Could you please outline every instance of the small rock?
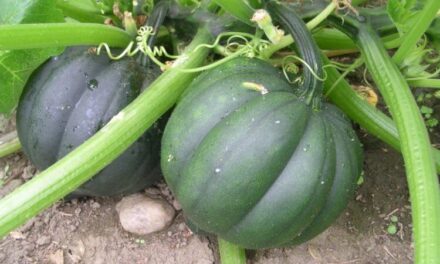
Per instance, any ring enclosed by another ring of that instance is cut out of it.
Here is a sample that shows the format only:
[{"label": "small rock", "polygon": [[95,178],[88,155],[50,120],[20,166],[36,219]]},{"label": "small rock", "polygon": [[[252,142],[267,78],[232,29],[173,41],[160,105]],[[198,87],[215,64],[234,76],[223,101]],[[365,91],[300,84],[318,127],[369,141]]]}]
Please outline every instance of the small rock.
[{"label": "small rock", "polygon": [[79,216],[82,210],[79,206],[78,208],[76,208],[74,212],[77,217]]},{"label": "small rock", "polygon": [[178,230],[180,231],[184,231],[186,228],[186,224],[184,223],[180,223],[178,226]]},{"label": "small rock", "polygon": [[50,243],[51,242],[51,238],[48,236],[42,236],[38,238],[36,242],[37,245],[40,246],[46,245]]},{"label": "small rock", "polygon": [[58,250],[49,256],[49,262],[52,264],[64,264],[64,254],[62,249]]},{"label": "small rock", "polygon": [[46,213],[43,218],[43,222],[46,224],[48,224],[49,223],[52,216],[50,215],[52,214],[48,214]]},{"label": "small rock", "polygon": [[31,165],[26,166],[23,170],[22,177],[24,180],[28,180],[34,176],[35,172],[35,170],[33,166]]},{"label": "small rock", "polygon": [[98,202],[94,201],[96,202],[92,202],[90,206],[91,206],[91,208],[95,209],[99,209],[101,206]]},{"label": "small rock", "polygon": [[119,218],[122,226],[126,231],[139,235],[144,235],[163,230],[171,224],[175,214],[173,207],[163,200],[150,198],[142,194],[135,194],[124,198],[115,206],[119,214]]},{"label": "small rock", "polygon": [[69,253],[68,255],[71,260],[73,263],[77,263],[81,262],[82,258],[84,257],[85,251],[85,246],[83,241],[81,240],[76,240],[70,248]]},{"label": "small rock", "polygon": [[22,232],[16,231],[11,231],[13,232],[9,232],[11,233],[9,234],[11,238],[13,238],[15,240],[21,240],[26,238],[26,234],[25,236]]}]

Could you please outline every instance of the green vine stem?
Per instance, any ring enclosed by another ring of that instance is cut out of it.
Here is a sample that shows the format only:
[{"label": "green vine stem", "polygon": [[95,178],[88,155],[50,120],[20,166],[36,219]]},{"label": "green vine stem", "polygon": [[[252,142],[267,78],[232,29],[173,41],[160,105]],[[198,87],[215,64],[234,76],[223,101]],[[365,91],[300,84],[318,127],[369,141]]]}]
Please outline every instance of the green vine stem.
[{"label": "green vine stem", "polygon": [[0,138],[0,158],[1,158],[16,152],[20,150],[21,149],[21,145],[18,138],[17,133],[16,131],[6,134],[1,137]]},{"label": "green vine stem", "polygon": [[107,165],[127,148],[153,124],[156,120],[173,106],[186,87],[194,78],[195,74],[185,73],[180,70],[199,66],[204,62],[209,49],[203,48],[195,50],[196,46],[210,42],[212,37],[208,30],[201,28],[182,57],[176,61],[173,68],[165,72],[143,93],[117,115],[104,127],[92,137],[65,157],[20,187],[0,201],[0,238],[72,191],[90,178],[97,172]]},{"label": "green vine stem", "polygon": [[344,25],[341,25],[341,18],[333,17],[328,21],[343,31],[355,40],[359,47],[367,68],[378,87],[395,121],[401,142],[401,151],[403,155],[411,200],[416,263],[440,263],[440,235],[440,191],[438,178],[435,167],[434,158],[426,127],[415,100],[407,83],[397,67],[388,54],[376,32],[367,24],[348,17],[344,17]]},{"label": "green vine stem", "polygon": [[30,24],[8,25],[0,25],[0,49],[11,50],[23,49],[42,48],[70,46],[77,45],[97,45],[103,42],[107,42],[110,46],[119,47],[126,47],[133,38],[128,33],[116,27],[91,23],[52,23],[48,24]]},{"label": "green vine stem", "polygon": [[440,79],[421,79],[419,80],[410,80],[409,79],[408,84],[414,87],[424,88],[439,89],[440,89]]},{"label": "green vine stem", "polygon": [[[313,34],[314,37],[318,45],[321,49],[331,50],[350,49],[355,49],[357,48],[354,42],[345,35],[338,31],[333,29],[328,29],[324,28]],[[260,54],[264,58],[269,58],[276,52],[293,44],[294,41],[291,35],[287,35],[282,37],[278,43],[269,46]],[[384,44],[386,48],[390,49],[399,47],[403,40],[396,35],[394,33],[393,35],[384,37]],[[310,22],[306,24],[310,31],[311,27],[309,25]]]},{"label": "green vine stem", "polygon": [[396,52],[393,57],[393,61],[398,65],[402,63],[416,45],[419,40],[429,27],[432,22],[436,16],[440,8],[440,0],[429,0],[424,2],[422,11],[417,15],[417,18],[414,23],[411,27],[410,31],[406,33],[403,37],[402,43]]},{"label": "green vine stem", "polygon": [[226,241],[219,238],[218,239],[219,250],[220,256],[221,264],[246,264],[246,262],[245,249],[241,248],[236,245]]}]

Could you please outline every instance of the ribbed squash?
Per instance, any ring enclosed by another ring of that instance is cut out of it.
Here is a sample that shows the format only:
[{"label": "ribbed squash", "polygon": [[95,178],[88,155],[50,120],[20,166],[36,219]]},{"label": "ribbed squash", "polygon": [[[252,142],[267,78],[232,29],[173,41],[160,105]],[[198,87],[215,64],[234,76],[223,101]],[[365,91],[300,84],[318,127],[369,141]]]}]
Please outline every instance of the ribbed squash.
[{"label": "ribbed squash", "polygon": [[[17,128],[19,137],[26,155],[38,169],[42,170],[48,167],[67,154],[94,134],[110,120],[116,114],[137,97],[143,87],[147,87],[159,73],[157,69],[143,67],[133,59],[128,58],[117,61],[112,61],[105,55],[98,56],[90,53],[86,48],[69,48],[62,55],[52,58],[35,72],[28,81],[18,107],[17,116]],[[148,131],[117,159],[105,168],[97,175],[74,192],[74,196],[106,196],[124,194],[135,192],[151,184],[158,176],[161,130],[157,127],[153,127]]]},{"label": "ribbed squash", "polygon": [[[237,58],[199,76],[192,84],[175,109],[166,127],[162,143],[161,165],[166,181],[182,206],[184,213],[194,227],[217,235],[223,239],[247,248],[262,248],[283,246],[302,242],[315,236],[328,227],[340,214],[353,194],[361,172],[362,158],[361,146],[350,124],[341,111],[329,104],[321,102],[322,83],[308,70],[304,70],[304,83],[298,87],[292,87],[277,69],[258,59]],[[318,75],[322,76],[322,65],[319,52],[303,22],[290,9],[270,3],[269,9],[294,37],[300,54]]]}]

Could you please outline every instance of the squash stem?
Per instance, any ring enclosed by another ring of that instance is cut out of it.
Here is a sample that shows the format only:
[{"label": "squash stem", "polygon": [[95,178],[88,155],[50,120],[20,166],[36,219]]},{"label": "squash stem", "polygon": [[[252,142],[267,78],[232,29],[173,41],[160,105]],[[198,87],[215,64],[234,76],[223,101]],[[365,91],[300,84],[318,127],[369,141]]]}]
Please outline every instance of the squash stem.
[{"label": "squash stem", "polygon": [[18,138],[17,133],[16,131],[9,133],[1,137],[0,138],[0,158],[2,158],[14,153],[20,150],[21,149],[21,145]]},{"label": "squash stem", "polygon": [[322,63],[321,56],[317,45],[314,41],[312,36],[306,25],[302,20],[295,12],[294,10],[270,0],[267,6],[268,11],[273,15],[276,20],[281,23],[289,34],[292,35],[295,40],[299,55],[303,58],[305,64],[303,68],[303,81],[299,88],[300,94],[300,98],[303,98],[307,104],[313,104],[314,109],[319,107],[319,99],[322,95],[322,80],[317,78],[322,78],[323,74]]},{"label": "squash stem", "polygon": [[88,45],[98,45],[104,42],[113,47],[126,47],[133,38],[128,33],[116,27],[91,23],[48,23],[44,24],[29,24],[7,25],[0,25],[0,50],[15,50],[24,49],[45,48],[71,46]]},{"label": "squash stem", "polygon": [[368,69],[379,88],[385,100],[396,123],[401,140],[401,147],[406,167],[407,179],[409,187],[412,209],[412,216],[414,224],[415,242],[415,255],[416,263],[440,263],[440,257],[440,210],[440,197],[439,184],[434,165],[430,142],[426,128],[414,98],[405,80],[382,46],[378,45],[379,39],[374,31],[366,27],[361,27],[359,34],[359,44]]},{"label": "squash stem", "polygon": [[245,249],[242,248],[236,245],[224,240],[220,238],[218,238],[218,243],[221,262],[223,264],[246,264],[246,260]]},{"label": "squash stem", "polygon": [[[263,51],[261,55],[264,58],[270,58],[273,54],[274,53],[279,50],[289,46],[289,45],[293,44],[294,41],[292,36],[290,35],[285,35],[276,43],[270,46]],[[336,7],[334,3],[332,1],[329,5],[310,21],[306,24],[307,28],[310,30],[314,29],[316,27],[323,21],[334,11]]]},{"label": "squash stem", "polygon": [[369,24],[346,16],[342,26],[339,18],[330,18],[330,23],[342,30],[355,40],[359,47],[366,66],[378,87],[396,123],[397,130],[401,141],[401,149],[404,159],[412,209],[413,228],[415,245],[415,257],[416,263],[440,263],[440,235],[440,194],[439,181],[435,169],[434,156],[427,131],[424,122],[414,98],[406,81],[380,41],[379,37]]}]

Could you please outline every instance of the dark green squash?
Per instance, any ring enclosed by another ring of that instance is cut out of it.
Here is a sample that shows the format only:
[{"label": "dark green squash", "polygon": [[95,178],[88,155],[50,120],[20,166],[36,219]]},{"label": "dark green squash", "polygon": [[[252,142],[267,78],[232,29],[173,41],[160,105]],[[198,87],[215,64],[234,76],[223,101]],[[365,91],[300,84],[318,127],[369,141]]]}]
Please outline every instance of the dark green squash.
[{"label": "dark green squash", "polygon": [[[52,58],[36,71],[28,81],[18,107],[17,116],[17,128],[19,137],[26,155],[37,168],[42,170],[48,167],[67,154],[94,134],[109,121],[116,114],[137,97],[143,87],[147,87],[160,72],[155,68],[146,68],[142,66],[132,58],[126,58],[119,61],[112,61],[105,55],[98,56],[94,54],[90,54],[87,48],[69,48],[62,55]],[[73,196],[106,196],[124,194],[135,192],[153,183],[161,175],[158,171],[161,131],[157,126],[150,129],[116,160],[105,168],[97,175],[74,192]]]},{"label": "dark green squash", "polygon": [[[193,83],[174,111],[166,127],[162,143],[161,165],[166,180],[182,207],[186,216],[194,227],[217,235],[221,238],[246,248],[262,248],[283,246],[302,242],[315,236],[328,227],[340,214],[353,194],[362,169],[362,153],[360,144],[350,124],[341,111],[329,104],[321,102],[322,82],[313,77],[310,71],[304,69],[304,82],[296,88],[289,84],[278,70],[267,63],[257,59],[237,58],[199,76]],[[269,3],[269,9],[295,39],[299,53],[318,75],[322,75],[322,64],[319,52],[303,22],[290,9]],[[247,83],[257,84],[261,92],[250,89]]]}]

